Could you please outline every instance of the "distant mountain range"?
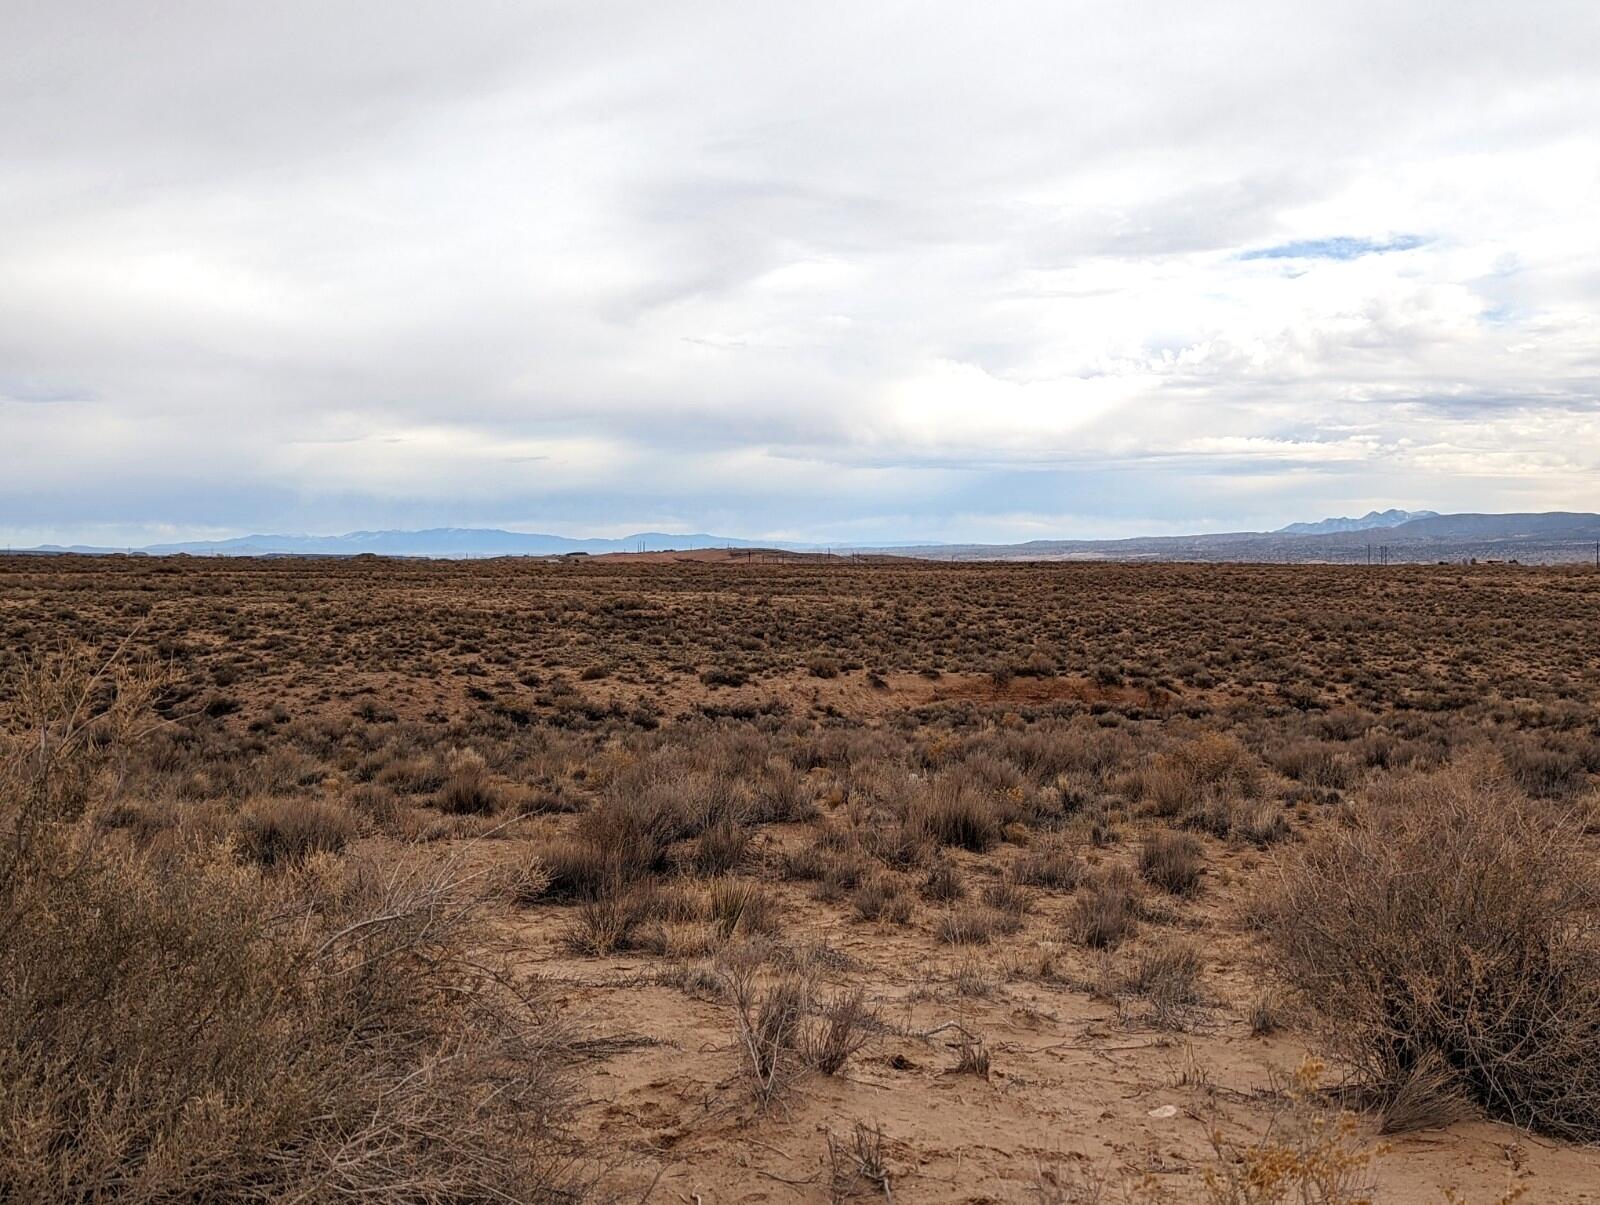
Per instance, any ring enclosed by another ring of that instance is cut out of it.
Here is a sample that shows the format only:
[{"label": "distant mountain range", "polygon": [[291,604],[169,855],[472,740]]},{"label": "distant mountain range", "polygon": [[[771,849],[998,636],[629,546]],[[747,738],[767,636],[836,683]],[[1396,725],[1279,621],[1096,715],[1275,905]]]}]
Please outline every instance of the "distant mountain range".
[{"label": "distant mountain range", "polygon": [[[335,536],[257,534],[211,541],[193,541],[153,545],[131,550],[152,555],[229,555],[238,556],[305,555],[344,556],[364,554],[449,558],[559,555],[758,546],[756,542],[703,534],[675,534],[645,532],[618,538],[571,538],[546,534],[470,528],[438,528],[416,531],[358,531]],[[43,546],[35,551],[101,554],[130,550],[84,546]]]},{"label": "distant mountain range", "polygon": [[1336,534],[1394,527],[1417,519],[1438,517],[1438,512],[1429,510],[1413,511],[1390,509],[1381,512],[1374,510],[1359,518],[1338,517],[1312,522],[1292,523],[1278,530],[1276,534],[1307,535]]},{"label": "distant mountain range", "polygon": [[1328,520],[1312,524],[1296,524],[1276,532],[1246,532],[1107,540],[1034,541],[1009,545],[933,545],[895,550],[901,555],[957,560],[1082,560],[1295,563],[1365,563],[1369,557],[1391,563],[1476,560],[1515,560],[1525,563],[1594,562],[1600,537],[1600,514],[1564,512],[1501,514],[1439,514],[1420,512],[1390,525],[1387,517],[1407,512],[1375,513],[1385,523],[1351,529],[1338,525],[1368,520]]},{"label": "distant mountain range", "polygon": [[[1519,560],[1525,562],[1592,561],[1600,534],[1600,514],[1564,512],[1508,514],[1442,514],[1392,509],[1363,516],[1291,524],[1279,530],[1103,540],[1039,540],[1015,544],[834,545],[839,550],[950,560],[1076,560],[1303,562],[1363,563],[1369,555],[1392,562],[1479,559]],[[615,539],[567,537],[493,529],[439,528],[420,531],[362,531],[333,536],[259,534],[214,541],[189,541],[132,549],[77,546],[44,546],[32,552],[102,554],[133,551],[150,555],[299,556],[349,556],[362,554],[446,558],[587,554],[650,551],[775,547],[793,551],[822,551],[824,545],[754,541],[707,534],[640,533]]]}]

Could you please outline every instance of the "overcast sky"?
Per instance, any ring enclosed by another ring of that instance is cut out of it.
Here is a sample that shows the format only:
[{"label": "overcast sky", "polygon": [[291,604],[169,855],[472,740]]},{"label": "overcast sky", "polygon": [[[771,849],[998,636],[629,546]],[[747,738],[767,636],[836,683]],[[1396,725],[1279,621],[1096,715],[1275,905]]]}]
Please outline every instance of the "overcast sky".
[{"label": "overcast sky", "polygon": [[1442,510],[1600,509],[1600,7],[1594,0],[1146,2],[470,3],[0,0],[0,534],[9,542],[133,543],[242,533],[463,525],[602,535],[649,529],[815,540],[1018,539],[1256,528],[1391,505]]}]

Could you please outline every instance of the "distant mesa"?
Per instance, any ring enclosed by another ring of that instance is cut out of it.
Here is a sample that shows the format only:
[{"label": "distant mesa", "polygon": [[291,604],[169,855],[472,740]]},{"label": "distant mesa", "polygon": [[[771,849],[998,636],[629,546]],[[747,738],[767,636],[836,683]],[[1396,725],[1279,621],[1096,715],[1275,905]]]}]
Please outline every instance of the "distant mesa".
[{"label": "distant mesa", "polygon": [[1395,527],[1414,520],[1439,517],[1438,512],[1429,510],[1409,511],[1391,508],[1383,511],[1371,511],[1359,518],[1342,517],[1325,519],[1314,522],[1299,522],[1277,529],[1279,534],[1302,535],[1334,534]]}]

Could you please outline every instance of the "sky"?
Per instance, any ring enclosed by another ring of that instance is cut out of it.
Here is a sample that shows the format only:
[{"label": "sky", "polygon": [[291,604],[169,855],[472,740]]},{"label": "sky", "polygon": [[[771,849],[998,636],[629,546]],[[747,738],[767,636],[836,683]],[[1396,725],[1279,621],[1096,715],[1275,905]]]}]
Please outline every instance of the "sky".
[{"label": "sky", "polygon": [[345,2],[0,0],[0,539],[128,545],[249,533],[473,525],[602,537],[649,529],[826,542],[1017,540],[1253,529],[1392,506],[1443,511],[1600,510],[1600,7],[1591,0],[1044,2]]}]

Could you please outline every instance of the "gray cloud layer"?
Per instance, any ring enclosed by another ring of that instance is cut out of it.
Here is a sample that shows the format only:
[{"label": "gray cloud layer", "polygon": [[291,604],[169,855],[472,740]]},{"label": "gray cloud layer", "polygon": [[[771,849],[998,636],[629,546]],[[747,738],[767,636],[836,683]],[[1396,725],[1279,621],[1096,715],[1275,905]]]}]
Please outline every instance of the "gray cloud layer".
[{"label": "gray cloud layer", "polygon": [[6,539],[112,542],[265,530],[480,523],[601,534],[646,527],[805,538],[1020,538],[1257,525],[1390,505],[1444,509],[1595,509],[1600,427],[1600,11],[1592,3],[1008,4],[65,4],[10,0],[0,67],[0,524]]}]

